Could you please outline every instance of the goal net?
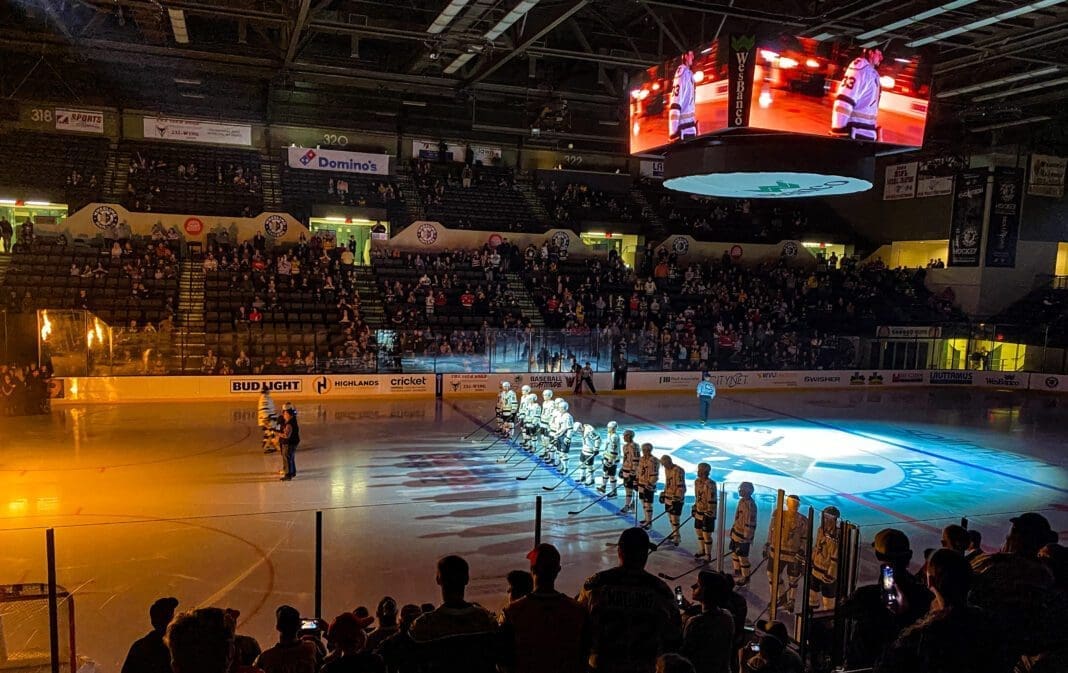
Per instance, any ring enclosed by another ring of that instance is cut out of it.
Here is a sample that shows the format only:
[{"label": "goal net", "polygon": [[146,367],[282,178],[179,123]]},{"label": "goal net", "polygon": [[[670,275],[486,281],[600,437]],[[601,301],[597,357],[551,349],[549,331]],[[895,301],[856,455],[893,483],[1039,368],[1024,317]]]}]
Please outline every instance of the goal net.
[{"label": "goal net", "polygon": [[[13,671],[20,673],[46,673],[50,672],[50,635],[48,601],[48,586],[44,584],[18,584],[14,585],[0,585],[0,671],[6,673]],[[64,589],[59,588],[59,653],[60,665],[63,670],[70,671],[74,634],[70,619],[72,599]]]}]

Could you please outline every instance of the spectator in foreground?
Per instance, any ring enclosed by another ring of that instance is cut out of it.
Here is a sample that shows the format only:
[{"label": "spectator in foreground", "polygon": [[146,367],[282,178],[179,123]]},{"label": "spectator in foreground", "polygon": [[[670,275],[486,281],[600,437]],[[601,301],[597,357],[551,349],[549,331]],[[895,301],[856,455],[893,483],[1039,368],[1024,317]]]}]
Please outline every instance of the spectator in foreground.
[{"label": "spectator in foreground", "polygon": [[314,644],[300,638],[301,617],[299,612],[291,606],[283,605],[276,610],[276,629],[279,634],[279,640],[277,644],[263,652],[258,659],[257,664],[266,673],[316,673],[318,669],[318,653]]},{"label": "spectator in foreground", "polygon": [[546,670],[558,673],[583,673],[586,669],[588,650],[588,616],[585,609],[574,600],[556,590],[555,583],[561,569],[561,557],[555,546],[543,542],[528,554],[534,583],[534,592],[505,606],[502,616],[502,658],[505,663],[504,669],[513,673],[541,673]]},{"label": "spectator in foreground", "polygon": [[1003,642],[986,613],[968,604],[967,598],[972,579],[972,568],[960,553],[950,548],[942,548],[933,553],[927,563],[927,584],[934,596],[928,613],[920,621],[904,630],[901,635],[887,650],[882,660],[875,669],[877,673],[939,673],[949,671],[958,671],[970,673],[996,673],[1009,670],[1010,665],[1000,647]]},{"label": "spectator in foreground", "polygon": [[941,547],[951,549],[958,552],[963,556],[967,551],[969,543],[968,530],[954,523],[943,528],[941,535]]},{"label": "spectator in foreground", "polygon": [[175,597],[157,599],[150,607],[149,613],[152,631],[132,644],[120,673],[171,673],[171,656],[164,639],[168,626],[173,618],[175,610],[179,603]]},{"label": "spectator in foreground", "polygon": [[400,621],[398,633],[385,640],[377,652],[384,660],[388,673],[416,673],[418,669],[418,663],[416,659],[416,646],[410,635],[410,629],[415,620],[423,614],[421,608],[414,604],[405,604],[400,611]]},{"label": "spectator in foreground", "polygon": [[338,615],[330,626],[327,635],[329,641],[334,644],[336,657],[322,667],[320,673],[385,673],[385,666],[381,658],[366,648],[367,638],[359,618],[352,613],[343,613]]},{"label": "spectator in foreground", "polygon": [[169,625],[165,639],[171,657],[171,672],[176,673],[228,673],[232,662],[234,651],[234,620],[220,608],[202,608],[178,615]]},{"label": "spectator in foreground", "polygon": [[258,668],[255,664],[255,662],[262,652],[259,644],[256,639],[250,636],[238,634],[234,639],[235,652],[232,673],[263,673],[262,669]]},{"label": "spectator in foreground", "polygon": [[866,585],[858,588],[841,603],[838,617],[854,620],[854,631],[846,646],[846,668],[862,668],[875,666],[881,660],[884,650],[898,637],[902,630],[913,624],[926,614],[931,603],[931,593],[907,570],[913,554],[907,536],[899,530],[888,528],[882,530],[876,535],[872,545],[876,560],[893,568],[895,582],[902,597],[893,610],[886,605],[881,588],[878,584]]},{"label": "spectator in foreground", "polygon": [[534,588],[533,579],[530,572],[520,570],[513,570],[507,574],[506,579],[508,586],[507,594],[509,604],[513,603],[518,600],[530,594]]},{"label": "spectator in foreground", "polygon": [[683,641],[680,653],[691,662],[696,673],[729,673],[735,632],[733,616],[725,609],[733,589],[733,581],[721,573],[709,571],[700,571],[698,581],[693,586],[693,599],[701,604],[702,612],[687,621],[683,630]]},{"label": "spectator in foreground", "polygon": [[478,604],[467,602],[464,597],[469,578],[469,566],[462,557],[451,555],[438,560],[436,582],[441,587],[442,604],[434,610],[419,617],[411,627],[410,635],[417,648],[425,673],[495,673],[496,648],[494,647],[497,628],[496,620],[493,614]]},{"label": "spectator in foreground", "polygon": [[372,632],[368,634],[365,649],[370,652],[375,652],[386,640],[399,632],[398,620],[398,607],[396,601],[391,597],[387,596],[380,601],[376,610],[376,614],[378,626]]},{"label": "spectator in foreground", "polygon": [[655,673],[697,673],[697,670],[693,663],[685,657],[677,654],[670,653],[662,655],[657,659]]},{"label": "spectator in foreground", "polygon": [[785,625],[781,622],[769,622],[758,620],[757,629],[764,632],[759,639],[759,650],[745,661],[742,667],[743,673],[804,673],[804,666],[799,655],[789,648],[790,638]]},{"label": "spectator in foreground", "polygon": [[672,651],[680,642],[680,616],[673,593],[664,582],[645,570],[650,548],[648,533],[640,528],[629,528],[620,535],[617,551],[620,566],[596,574],[587,579],[578,600],[589,612],[591,623],[591,649],[589,659],[590,668],[597,673],[650,673],[655,669],[657,656]]}]

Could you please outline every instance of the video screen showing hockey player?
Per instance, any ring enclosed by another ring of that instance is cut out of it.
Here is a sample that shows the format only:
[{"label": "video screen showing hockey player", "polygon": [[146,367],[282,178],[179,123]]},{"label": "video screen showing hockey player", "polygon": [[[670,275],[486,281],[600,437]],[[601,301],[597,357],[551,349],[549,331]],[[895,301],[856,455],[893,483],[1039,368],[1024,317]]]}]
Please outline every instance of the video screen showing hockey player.
[{"label": "video screen showing hockey player", "polygon": [[727,93],[726,62],[721,62],[718,47],[714,44],[699,49],[687,51],[667,63],[650,68],[640,75],[636,85],[630,92],[630,152],[635,153],[654,151],[675,142],[690,140],[708,132],[722,129],[726,124],[726,97]]},{"label": "video screen showing hockey player", "polygon": [[749,118],[749,128],[782,131],[918,147],[923,144],[930,92],[931,72],[921,54],[897,45],[857,47],[786,35],[757,41],[755,48],[756,63]]}]

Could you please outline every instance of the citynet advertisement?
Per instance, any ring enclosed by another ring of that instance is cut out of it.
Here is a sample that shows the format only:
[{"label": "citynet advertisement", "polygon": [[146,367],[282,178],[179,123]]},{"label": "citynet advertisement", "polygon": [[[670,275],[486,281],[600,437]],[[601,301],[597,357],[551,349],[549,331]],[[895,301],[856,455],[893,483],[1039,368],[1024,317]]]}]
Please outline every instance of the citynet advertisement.
[{"label": "citynet advertisement", "polygon": [[928,60],[921,53],[895,45],[861,47],[786,35],[769,38],[733,34],[644,71],[630,93],[630,150],[636,154],[661,151],[669,145],[736,128],[786,132],[912,147],[922,147],[929,105],[931,73]]}]

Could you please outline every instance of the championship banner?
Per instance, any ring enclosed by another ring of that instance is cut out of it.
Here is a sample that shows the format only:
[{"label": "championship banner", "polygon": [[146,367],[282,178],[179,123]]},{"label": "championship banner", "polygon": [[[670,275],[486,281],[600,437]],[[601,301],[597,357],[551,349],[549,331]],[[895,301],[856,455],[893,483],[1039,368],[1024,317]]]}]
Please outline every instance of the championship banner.
[{"label": "championship banner", "polygon": [[389,175],[389,155],[332,150],[291,147],[288,150],[288,166],[293,169],[384,175]]},{"label": "championship banner", "polygon": [[[917,198],[951,195],[953,189],[954,181],[950,169],[958,163],[953,157],[945,157],[941,158],[920,162],[918,174],[916,193]],[[958,166],[962,169],[967,166]]]},{"label": "championship banner", "polygon": [[245,124],[228,124],[178,118],[145,116],[143,120],[143,131],[145,139],[153,139],[186,142],[219,144],[243,146],[251,146],[252,142],[251,134],[252,126]]},{"label": "championship banner", "polygon": [[948,266],[978,267],[982,240],[983,217],[987,192],[988,171],[982,170],[961,173],[957,178],[954,191],[949,238]]},{"label": "championship banner", "polygon": [[55,128],[59,131],[68,131],[100,134],[104,134],[104,113],[96,111],[55,108]]},{"label": "championship banner", "polygon": [[1030,175],[1027,191],[1028,195],[1056,198],[1062,198],[1064,194],[1065,175],[1068,164],[1068,158],[1037,154],[1032,154],[1030,162]]},{"label": "championship banner", "polygon": [[[440,142],[424,140],[412,140],[412,156],[432,161],[437,161],[441,160]],[[481,163],[486,166],[502,158],[502,151],[500,147],[477,145],[470,145],[476,163]],[[453,143],[446,143],[447,161],[461,162],[465,160],[468,145]]]},{"label": "championship banner", "polygon": [[1014,168],[999,167],[995,168],[989,230],[985,260],[986,267],[1014,268],[1015,264],[1021,214],[1023,178],[1022,171]]},{"label": "championship banner", "polygon": [[640,161],[640,176],[658,179],[663,179],[664,175],[664,162],[661,160],[643,160]]},{"label": "championship banner", "polygon": [[731,35],[729,39],[728,80],[728,97],[727,128],[745,127],[749,125],[754,74],[756,63],[755,45],[757,40],[754,35]]},{"label": "championship banner", "polygon": [[886,167],[883,200],[897,200],[914,198],[916,194],[918,167],[918,162],[910,162],[908,163],[891,165]]}]

